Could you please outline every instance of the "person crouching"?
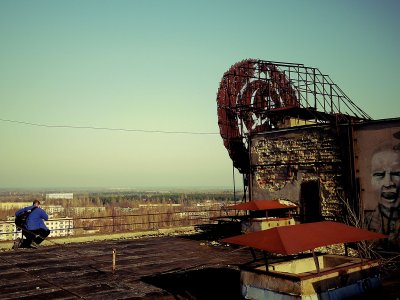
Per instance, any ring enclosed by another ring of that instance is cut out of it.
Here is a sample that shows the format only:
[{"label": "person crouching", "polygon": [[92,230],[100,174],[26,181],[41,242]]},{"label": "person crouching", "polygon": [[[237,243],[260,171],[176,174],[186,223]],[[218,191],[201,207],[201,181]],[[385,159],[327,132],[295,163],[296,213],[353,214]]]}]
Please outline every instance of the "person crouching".
[{"label": "person crouching", "polygon": [[31,210],[31,212],[27,218],[25,227],[22,231],[22,236],[24,237],[20,244],[19,248],[37,248],[40,243],[42,243],[45,238],[50,234],[50,230],[47,227],[44,222],[48,220],[48,216],[46,212],[40,207],[40,200],[34,200],[32,206],[25,207],[19,210],[15,214],[16,216],[25,211]]}]

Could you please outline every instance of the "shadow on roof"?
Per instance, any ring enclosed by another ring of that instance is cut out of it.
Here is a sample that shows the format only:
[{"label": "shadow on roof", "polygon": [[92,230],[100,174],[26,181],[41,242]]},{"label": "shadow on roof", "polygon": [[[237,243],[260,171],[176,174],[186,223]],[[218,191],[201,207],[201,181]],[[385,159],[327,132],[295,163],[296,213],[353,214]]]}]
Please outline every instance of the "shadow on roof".
[{"label": "shadow on roof", "polygon": [[226,267],[216,268],[212,267],[199,269],[164,273],[141,278],[141,280],[164,290],[171,294],[177,299],[242,299],[240,292],[240,274],[239,270]]}]

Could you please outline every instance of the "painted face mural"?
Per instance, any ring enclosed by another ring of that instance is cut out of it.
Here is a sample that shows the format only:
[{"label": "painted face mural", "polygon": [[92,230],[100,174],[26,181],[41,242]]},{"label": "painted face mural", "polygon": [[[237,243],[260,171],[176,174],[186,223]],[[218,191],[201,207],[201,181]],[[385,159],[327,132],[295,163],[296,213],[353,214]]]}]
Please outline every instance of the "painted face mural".
[{"label": "painted face mural", "polygon": [[375,208],[372,212],[366,213],[366,222],[368,229],[380,232],[388,235],[388,244],[385,246],[398,248],[400,244],[399,234],[400,222],[400,152],[395,150],[393,148],[384,149],[376,152],[372,155],[370,163],[371,189],[372,196],[375,202]]},{"label": "painted face mural", "polygon": [[374,191],[375,195],[377,195],[379,204],[388,209],[399,207],[400,200],[399,196],[400,184],[400,153],[389,150],[383,150],[376,153],[372,156],[371,163],[371,185]]}]

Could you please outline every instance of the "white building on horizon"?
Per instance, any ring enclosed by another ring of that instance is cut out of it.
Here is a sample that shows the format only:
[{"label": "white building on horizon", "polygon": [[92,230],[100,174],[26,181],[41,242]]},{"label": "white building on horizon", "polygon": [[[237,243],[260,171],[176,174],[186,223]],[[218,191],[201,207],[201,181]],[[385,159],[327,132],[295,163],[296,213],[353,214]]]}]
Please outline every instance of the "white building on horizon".
[{"label": "white building on horizon", "polygon": [[[49,237],[62,237],[67,236],[74,235],[74,222],[73,218],[67,217],[62,218],[58,218],[45,221],[46,226],[51,230]],[[15,223],[14,218],[9,217],[6,221],[0,221],[0,241],[14,240],[18,237],[21,237],[21,231],[17,231]]]},{"label": "white building on horizon", "polygon": [[73,198],[73,193],[48,193],[50,194],[46,194],[46,199],[65,199],[72,200]]}]

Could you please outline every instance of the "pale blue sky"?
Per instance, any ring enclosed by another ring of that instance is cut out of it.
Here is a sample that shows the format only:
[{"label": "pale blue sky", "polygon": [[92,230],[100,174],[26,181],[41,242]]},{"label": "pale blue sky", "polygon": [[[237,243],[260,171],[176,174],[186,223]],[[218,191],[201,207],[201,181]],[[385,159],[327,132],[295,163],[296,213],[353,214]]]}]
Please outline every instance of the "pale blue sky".
[{"label": "pale blue sky", "polygon": [[[43,124],[106,127],[151,130],[206,132],[218,133],[216,94],[222,74],[238,61],[249,58],[300,63],[317,68],[329,75],[354,102],[375,119],[400,117],[398,86],[400,63],[400,1],[217,1],[156,1],[112,0],[27,1],[1,0],[0,8],[0,118]],[[0,121],[0,187],[116,187],[167,186],[182,187],[205,186],[232,186],[232,163],[219,135],[193,135],[129,132],[37,127]]]}]

